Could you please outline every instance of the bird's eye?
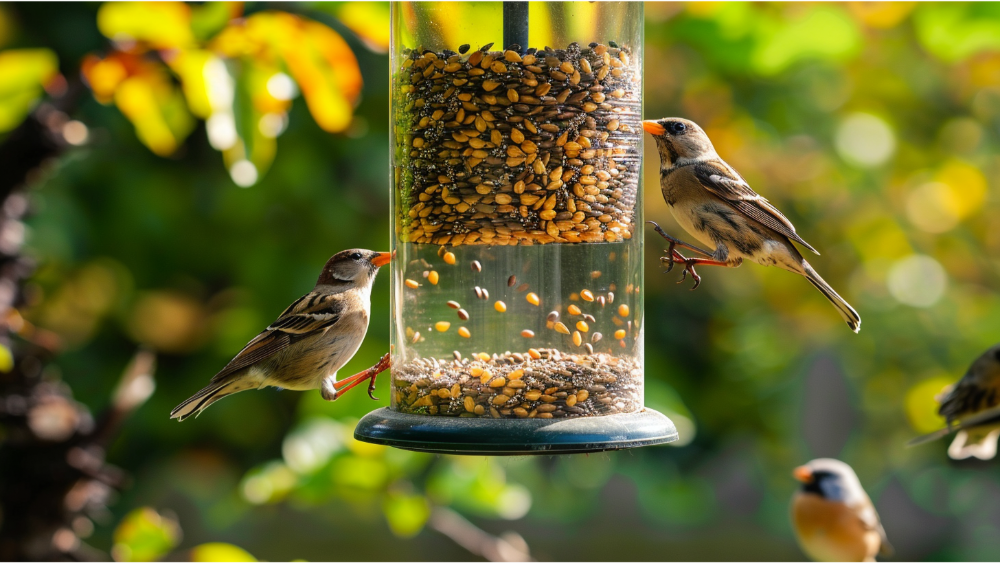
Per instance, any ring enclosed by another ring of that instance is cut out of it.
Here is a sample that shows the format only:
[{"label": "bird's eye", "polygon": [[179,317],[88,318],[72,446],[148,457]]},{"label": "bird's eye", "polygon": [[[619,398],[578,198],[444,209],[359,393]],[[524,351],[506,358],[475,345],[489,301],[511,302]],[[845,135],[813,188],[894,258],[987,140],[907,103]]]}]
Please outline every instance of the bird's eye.
[{"label": "bird's eye", "polygon": [[687,127],[684,123],[673,121],[675,122],[669,122],[666,126],[667,131],[674,135],[682,134],[686,131]]},{"label": "bird's eye", "polygon": [[350,258],[354,260],[361,260],[363,257],[361,253],[354,253],[350,255]]}]

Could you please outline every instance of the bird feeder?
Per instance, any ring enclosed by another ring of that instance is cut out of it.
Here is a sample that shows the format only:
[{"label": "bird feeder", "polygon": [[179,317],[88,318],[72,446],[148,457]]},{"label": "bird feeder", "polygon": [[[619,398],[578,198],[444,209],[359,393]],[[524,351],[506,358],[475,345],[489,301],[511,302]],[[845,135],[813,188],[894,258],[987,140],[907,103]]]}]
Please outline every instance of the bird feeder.
[{"label": "bird feeder", "polygon": [[629,2],[396,2],[392,4],[391,97],[393,245],[390,406],[368,414],[357,426],[356,439],[414,450],[459,454],[517,455],[601,451],[665,443],[678,439],[674,426],[664,415],[643,406],[643,247],[641,175],[642,135],[642,4]]}]

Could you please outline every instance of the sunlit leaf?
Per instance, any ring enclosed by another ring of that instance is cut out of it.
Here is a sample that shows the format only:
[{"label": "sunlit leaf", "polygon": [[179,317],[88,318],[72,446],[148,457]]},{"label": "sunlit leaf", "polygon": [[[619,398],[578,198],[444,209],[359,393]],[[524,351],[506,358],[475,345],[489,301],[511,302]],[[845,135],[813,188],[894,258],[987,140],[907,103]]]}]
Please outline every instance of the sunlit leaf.
[{"label": "sunlit leaf", "polygon": [[841,7],[822,4],[812,4],[805,13],[791,18],[772,31],[764,30],[764,36],[758,43],[751,56],[752,64],[760,73],[770,75],[781,71],[799,60],[810,59],[843,60],[860,52],[861,44],[861,36],[856,24]]},{"label": "sunlit leaf", "polygon": [[171,550],[180,542],[181,532],[179,525],[173,518],[159,514],[155,509],[144,507],[134,510],[124,517],[114,532],[112,554],[116,561],[150,561],[158,559]]},{"label": "sunlit leaf", "polygon": [[323,2],[322,5],[330,10],[343,24],[360,37],[367,47],[373,51],[380,53],[388,52],[390,40],[390,15],[388,2],[341,2],[333,3]]},{"label": "sunlit leaf", "polygon": [[928,433],[936,430],[944,426],[944,419],[937,414],[939,403],[938,398],[945,388],[954,383],[954,379],[944,376],[938,376],[921,382],[913,386],[906,392],[905,401],[905,406],[907,417],[912,427],[919,433]]},{"label": "sunlit leaf", "polygon": [[915,30],[922,45],[935,56],[947,61],[956,61],[980,52],[1000,49],[1000,15],[996,6],[985,2],[983,6],[977,6],[973,3],[927,3],[918,7],[913,18]]},{"label": "sunlit leaf", "polygon": [[397,492],[389,492],[383,502],[383,509],[388,525],[395,535],[405,538],[415,536],[423,527],[429,518],[431,509],[428,501],[424,496]]},{"label": "sunlit leaf", "polygon": [[98,12],[97,19],[98,28],[105,36],[119,43],[142,42],[155,49],[180,48],[192,45],[195,41],[191,28],[191,9],[182,2],[167,2],[110,2],[102,4]]},{"label": "sunlit leaf", "polygon": [[198,563],[223,562],[254,562],[258,560],[246,551],[234,545],[220,542],[202,544],[195,547],[190,551],[190,561]]},{"label": "sunlit leaf", "polygon": [[290,468],[280,461],[273,461],[259,467],[252,469],[245,475],[241,484],[241,488],[244,498],[252,504],[261,504],[277,502],[285,498],[298,482],[298,477]]},{"label": "sunlit leaf", "polygon": [[0,52],[0,133],[13,129],[21,122],[44,92],[45,86],[58,76],[58,62],[55,54],[47,49],[19,49]]},{"label": "sunlit leaf", "polygon": [[191,7],[191,29],[196,38],[200,41],[206,41],[223,29],[230,20],[240,17],[243,13],[244,2],[219,1],[221,2],[206,2]]}]

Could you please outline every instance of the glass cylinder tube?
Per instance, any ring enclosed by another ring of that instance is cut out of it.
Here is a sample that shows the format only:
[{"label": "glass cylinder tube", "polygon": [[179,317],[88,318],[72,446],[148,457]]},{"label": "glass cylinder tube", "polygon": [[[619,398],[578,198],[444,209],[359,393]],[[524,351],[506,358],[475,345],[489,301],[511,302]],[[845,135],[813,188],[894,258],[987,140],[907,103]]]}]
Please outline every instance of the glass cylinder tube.
[{"label": "glass cylinder tube", "polygon": [[574,418],[639,412],[643,409],[643,299],[641,159],[642,149],[642,4],[629,2],[529,2],[527,10],[499,2],[394,2],[391,60],[392,208],[396,256],[393,265],[391,409],[403,413],[449,417],[520,419]]}]

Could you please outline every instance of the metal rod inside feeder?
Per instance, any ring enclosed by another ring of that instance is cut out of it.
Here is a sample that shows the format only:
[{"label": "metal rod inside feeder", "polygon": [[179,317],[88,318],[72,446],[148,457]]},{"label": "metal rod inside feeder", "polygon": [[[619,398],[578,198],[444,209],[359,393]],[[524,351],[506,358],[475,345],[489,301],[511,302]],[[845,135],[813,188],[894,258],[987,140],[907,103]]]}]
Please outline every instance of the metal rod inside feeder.
[{"label": "metal rod inside feeder", "polygon": [[517,45],[516,49],[523,54],[527,48],[528,40],[529,18],[528,9],[530,4],[526,1],[502,1],[503,9],[503,48],[507,48],[513,45]]}]

